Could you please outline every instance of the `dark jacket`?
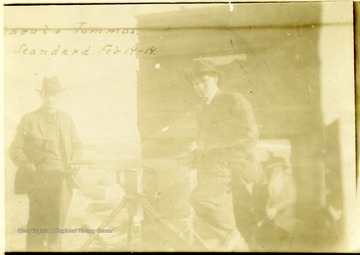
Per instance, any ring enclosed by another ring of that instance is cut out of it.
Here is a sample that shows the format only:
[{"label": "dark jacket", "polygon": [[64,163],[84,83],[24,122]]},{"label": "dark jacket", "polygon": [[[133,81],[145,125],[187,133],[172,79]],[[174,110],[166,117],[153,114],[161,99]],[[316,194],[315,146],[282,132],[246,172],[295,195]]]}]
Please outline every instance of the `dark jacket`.
[{"label": "dark jacket", "polygon": [[232,174],[236,177],[248,183],[253,183],[259,181],[262,176],[262,171],[260,165],[255,156],[254,151],[258,138],[258,131],[252,108],[248,102],[241,94],[235,93],[226,93],[219,90],[209,105],[204,105],[203,109],[200,115],[199,121],[198,138],[198,153],[203,160],[217,164],[221,163],[231,170]]},{"label": "dark jacket", "polygon": [[[26,169],[30,167],[30,164],[38,165],[42,159],[42,154],[44,151],[46,146],[45,127],[44,119],[42,114],[44,114],[42,109],[26,114],[22,119],[17,129],[17,132],[13,141],[10,146],[9,151],[10,156],[15,165],[20,169]],[[69,114],[62,112],[57,112],[60,128],[60,134],[62,137],[64,152],[64,161],[65,165],[70,164],[72,160],[77,160],[81,158],[82,150],[82,145],[80,141],[73,121]]]}]

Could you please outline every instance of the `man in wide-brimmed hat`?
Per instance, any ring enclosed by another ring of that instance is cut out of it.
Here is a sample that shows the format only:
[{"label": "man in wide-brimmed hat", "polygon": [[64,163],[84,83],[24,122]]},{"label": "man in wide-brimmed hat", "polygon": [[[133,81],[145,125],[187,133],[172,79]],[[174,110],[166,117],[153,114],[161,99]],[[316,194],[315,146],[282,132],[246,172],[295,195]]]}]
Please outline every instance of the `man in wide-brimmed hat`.
[{"label": "man in wide-brimmed hat", "polygon": [[[9,152],[11,159],[18,168],[15,180],[15,194],[27,194],[29,198],[29,218],[27,226],[28,230],[26,241],[26,251],[61,251],[59,234],[52,232],[52,231],[63,227],[72,195],[72,190],[74,187],[74,174],[77,170],[77,166],[71,164],[72,160],[80,159],[81,153],[81,144],[73,121],[69,114],[62,112],[57,109],[57,104],[64,89],[61,85],[56,77],[44,77],[41,90],[38,90],[43,102],[42,106],[38,110],[24,115],[17,129],[17,133],[10,147]],[[43,229],[43,233],[38,233],[30,231],[32,229]]]},{"label": "man in wide-brimmed hat", "polygon": [[56,111],[57,103],[61,96],[63,91],[65,91],[65,90],[59,82],[58,78],[54,76],[52,77],[45,77],[43,80],[42,86],[40,90],[39,89],[37,90],[39,93],[43,101],[43,107],[47,109],[49,111]]},{"label": "man in wide-brimmed hat", "polygon": [[259,244],[267,248],[275,249],[281,251],[291,250],[294,248],[296,237],[298,230],[302,229],[304,225],[296,216],[295,203],[296,205],[296,191],[294,179],[291,173],[291,166],[284,157],[275,156],[272,152],[269,152],[269,159],[262,164],[266,177],[267,185],[266,185],[268,197],[265,206],[265,211],[266,219],[259,224]]},{"label": "man in wide-brimmed hat", "polygon": [[261,169],[253,154],[253,150],[258,137],[258,133],[251,106],[241,94],[223,92],[218,88],[218,84],[223,75],[212,63],[206,60],[198,60],[193,63],[192,71],[184,75],[192,83],[197,93],[203,101],[203,106],[200,116],[198,126],[197,146],[194,165],[198,171],[198,186],[191,192],[190,201],[197,215],[207,223],[219,239],[218,251],[245,251],[249,249],[247,243],[237,229],[233,208],[233,199],[232,194],[234,185],[250,185],[260,180],[262,174]]}]

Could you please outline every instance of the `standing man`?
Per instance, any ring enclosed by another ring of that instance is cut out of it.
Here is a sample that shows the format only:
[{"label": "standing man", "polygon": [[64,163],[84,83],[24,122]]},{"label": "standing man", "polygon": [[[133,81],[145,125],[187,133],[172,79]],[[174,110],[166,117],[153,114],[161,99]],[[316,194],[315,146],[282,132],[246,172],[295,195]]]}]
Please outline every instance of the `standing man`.
[{"label": "standing man", "polygon": [[[15,189],[23,189],[22,185],[27,186],[26,190],[20,192],[27,193],[29,200],[29,208],[28,231],[26,239],[26,251],[58,251],[61,249],[60,242],[60,234],[55,233],[57,228],[63,228],[71,199],[75,182],[74,176],[78,169],[76,165],[71,164],[72,160],[80,159],[82,148],[75,126],[71,117],[65,112],[58,111],[57,104],[64,90],[56,77],[45,77],[39,92],[43,102],[42,106],[36,111],[26,114],[22,119],[17,129],[17,133],[10,147],[9,151],[11,159],[18,168],[18,173],[25,173],[27,177],[25,182],[19,183],[15,180]],[[44,229],[42,233],[33,233],[31,229]]]},{"label": "standing man", "polygon": [[199,119],[197,141],[194,164],[198,171],[198,186],[191,192],[190,201],[197,215],[209,225],[218,238],[219,244],[216,250],[221,251],[247,251],[249,248],[246,242],[237,229],[234,213],[232,192],[233,186],[242,185],[250,185],[260,180],[262,173],[252,153],[258,138],[258,133],[251,106],[241,94],[221,92],[218,88],[218,83],[222,75],[211,62],[203,60],[194,61],[193,71],[185,76],[192,81],[195,90],[204,103]]}]

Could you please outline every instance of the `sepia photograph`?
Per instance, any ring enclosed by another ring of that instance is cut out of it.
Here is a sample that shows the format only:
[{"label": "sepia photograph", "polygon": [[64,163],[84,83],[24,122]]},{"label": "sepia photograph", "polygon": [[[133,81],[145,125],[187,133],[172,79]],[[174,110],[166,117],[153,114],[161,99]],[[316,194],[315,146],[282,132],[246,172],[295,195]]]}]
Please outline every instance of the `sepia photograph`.
[{"label": "sepia photograph", "polygon": [[4,112],[4,193],[5,251],[148,252],[353,252],[360,251],[358,183],[356,144],[356,87],[358,63],[357,44],[359,40],[358,15],[360,8],[355,2],[330,2],[222,3],[53,4],[7,4],[3,5]]}]

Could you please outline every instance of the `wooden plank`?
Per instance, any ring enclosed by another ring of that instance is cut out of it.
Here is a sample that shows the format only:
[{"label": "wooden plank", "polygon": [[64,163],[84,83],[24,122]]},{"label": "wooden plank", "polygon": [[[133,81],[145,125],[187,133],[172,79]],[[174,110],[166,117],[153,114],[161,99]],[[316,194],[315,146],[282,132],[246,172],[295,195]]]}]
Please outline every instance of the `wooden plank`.
[{"label": "wooden plank", "polygon": [[[177,167],[182,164],[183,164],[184,160],[183,158],[165,158],[161,159],[160,157],[156,159],[137,159],[115,160],[76,160],[71,162],[71,164],[84,165],[112,165],[116,167],[116,169],[123,170],[134,170],[141,168],[155,168],[159,169],[164,168],[172,168]],[[93,168],[88,168],[91,169]]]}]

